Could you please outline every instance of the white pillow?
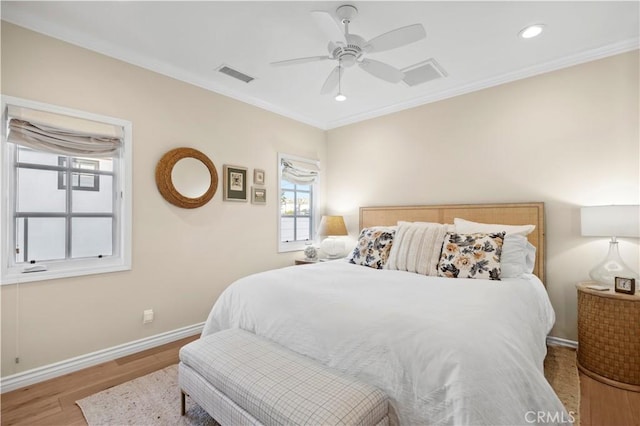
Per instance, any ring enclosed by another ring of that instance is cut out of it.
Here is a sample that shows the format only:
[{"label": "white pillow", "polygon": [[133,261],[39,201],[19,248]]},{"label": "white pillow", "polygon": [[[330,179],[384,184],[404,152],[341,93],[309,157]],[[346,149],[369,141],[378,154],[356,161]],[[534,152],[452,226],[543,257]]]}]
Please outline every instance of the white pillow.
[{"label": "white pillow", "polygon": [[532,273],[534,268],[536,248],[524,236],[516,234],[506,234],[502,249],[500,278],[515,278],[523,275]]},{"label": "white pillow", "polygon": [[504,232],[508,235],[513,234],[525,236],[534,231],[536,225],[515,225],[493,224],[480,223],[469,221],[459,218],[454,218],[454,224],[457,233],[489,233]]}]

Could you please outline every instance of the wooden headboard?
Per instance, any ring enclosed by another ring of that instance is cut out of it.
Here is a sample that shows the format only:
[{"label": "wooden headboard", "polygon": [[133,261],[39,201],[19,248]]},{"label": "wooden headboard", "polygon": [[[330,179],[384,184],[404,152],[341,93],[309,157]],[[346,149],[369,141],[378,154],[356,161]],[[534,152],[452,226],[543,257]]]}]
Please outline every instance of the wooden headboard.
[{"label": "wooden headboard", "polygon": [[413,222],[417,221],[453,224],[455,217],[472,221],[485,223],[515,225],[533,224],[537,227],[528,237],[529,242],[537,248],[536,261],[533,273],[545,283],[545,264],[544,203],[540,202],[533,203],[495,204],[436,205],[414,206],[360,207],[360,229],[367,227],[379,225],[396,225],[398,221],[408,221]]}]

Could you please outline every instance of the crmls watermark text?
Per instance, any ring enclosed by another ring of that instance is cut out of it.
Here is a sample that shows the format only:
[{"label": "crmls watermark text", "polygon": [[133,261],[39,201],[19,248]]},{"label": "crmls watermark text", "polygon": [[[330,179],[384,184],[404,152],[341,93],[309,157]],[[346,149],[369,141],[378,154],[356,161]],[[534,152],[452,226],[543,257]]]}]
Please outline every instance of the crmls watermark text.
[{"label": "crmls watermark text", "polygon": [[575,423],[574,411],[569,411],[568,413],[564,412],[533,411],[527,411],[524,416],[527,423],[532,424],[536,423],[539,424],[550,424]]}]

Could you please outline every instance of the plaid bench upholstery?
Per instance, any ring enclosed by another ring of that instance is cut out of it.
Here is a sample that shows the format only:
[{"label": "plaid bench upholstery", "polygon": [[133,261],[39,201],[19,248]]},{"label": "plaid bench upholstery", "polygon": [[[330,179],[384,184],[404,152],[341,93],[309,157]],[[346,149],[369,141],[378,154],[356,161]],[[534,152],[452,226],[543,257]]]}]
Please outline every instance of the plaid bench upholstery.
[{"label": "plaid bench upholstery", "polygon": [[222,425],[254,424],[273,425],[385,425],[389,422],[387,396],[379,389],[320,364],[310,358],[298,354],[259,336],[240,329],[230,329],[204,337],[185,346],[180,351],[179,382],[183,395],[187,394]]}]

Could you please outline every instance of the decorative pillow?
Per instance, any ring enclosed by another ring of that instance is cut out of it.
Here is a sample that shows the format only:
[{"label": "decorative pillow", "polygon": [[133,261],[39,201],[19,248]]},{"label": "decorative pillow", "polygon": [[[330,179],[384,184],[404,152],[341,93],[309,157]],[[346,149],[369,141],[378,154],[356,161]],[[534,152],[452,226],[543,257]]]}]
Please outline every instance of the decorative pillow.
[{"label": "decorative pillow", "polygon": [[500,261],[505,232],[485,234],[479,233],[471,234],[449,233],[445,236],[442,252],[438,266],[438,276],[456,278],[467,278],[500,280]]},{"label": "decorative pillow", "polygon": [[508,278],[519,277],[524,274],[529,274],[533,272],[535,261],[536,248],[532,244],[528,242],[527,238],[521,235],[512,234],[505,235],[500,263],[501,267],[501,278]]},{"label": "decorative pillow", "polygon": [[348,257],[348,261],[354,264],[371,267],[377,269],[382,269],[387,261],[392,245],[396,230],[388,227],[373,227],[371,228],[364,228],[361,233],[357,244],[350,256]]},{"label": "decorative pillow", "polygon": [[516,234],[525,236],[534,231],[536,225],[514,225],[494,224],[490,224],[474,222],[458,218],[454,218],[455,232],[468,234],[473,233],[492,233],[505,232],[505,234]]},{"label": "decorative pillow", "polygon": [[436,223],[420,222],[398,222],[398,229],[389,255],[389,259],[385,267],[392,270],[401,270],[420,274],[433,276],[437,275],[437,267],[444,239],[447,232],[446,225]]}]

